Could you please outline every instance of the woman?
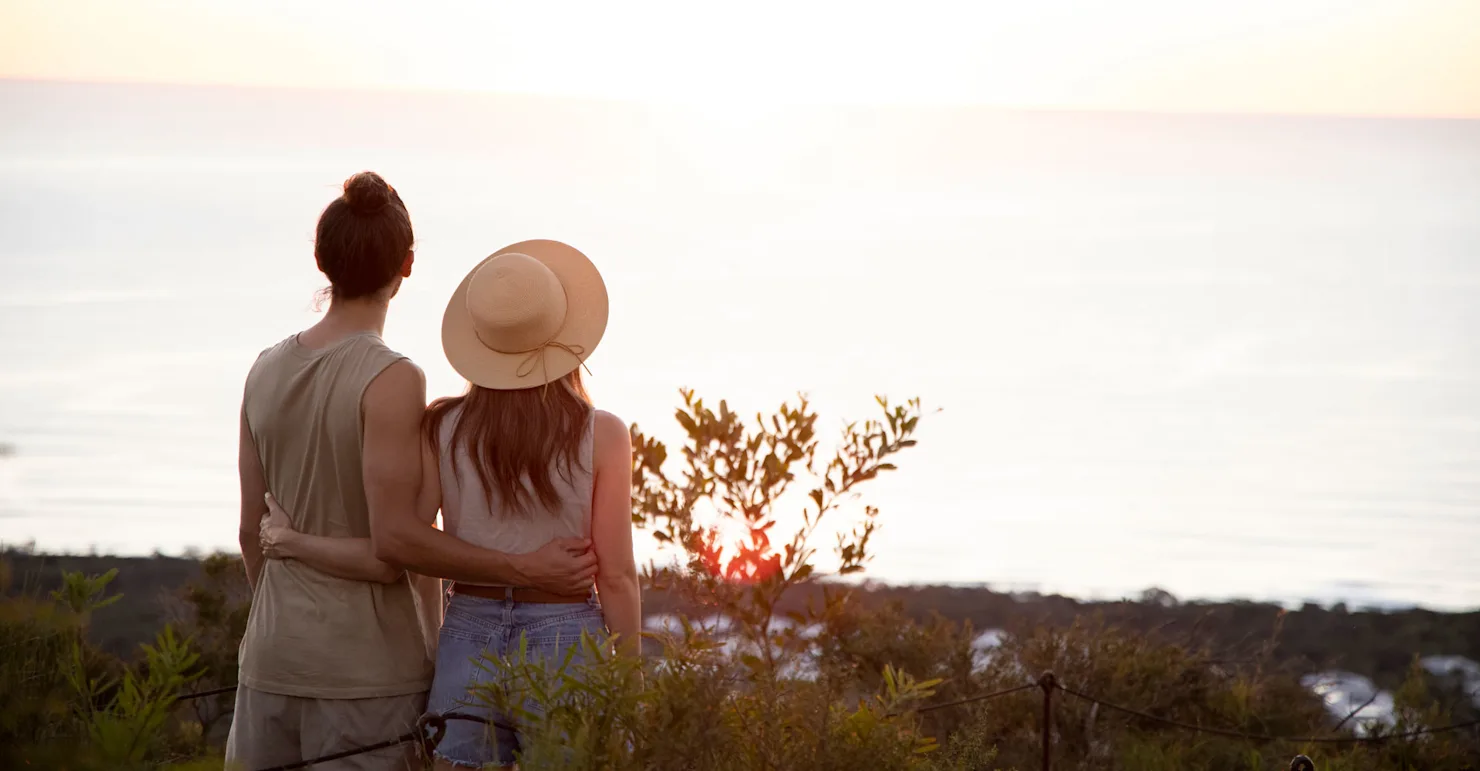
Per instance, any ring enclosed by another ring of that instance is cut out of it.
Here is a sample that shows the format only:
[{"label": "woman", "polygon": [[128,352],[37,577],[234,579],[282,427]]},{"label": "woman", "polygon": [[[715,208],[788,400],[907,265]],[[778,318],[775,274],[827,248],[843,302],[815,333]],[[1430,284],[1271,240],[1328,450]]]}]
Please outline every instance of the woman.
[{"label": "woman", "polygon": [[[580,368],[604,335],[608,314],[606,289],[598,271],[579,250],[554,241],[530,241],[507,247],[477,265],[454,292],[443,319],[443,347],[451,365],[471,383],[466,395],[434,402],[424,416],[424,490],[419,515],[430,518],[440,506],[447,532],[480,547],[515,554],[528,553],[557,538],[590,538],[597,558],[596,593],[561,595],[517,587],[453,583],[440,635],[429,710],[472,712],[508,725],[510,716],[494,714],[471,693],[488,674],[476,662],[480,656],[508,656],[524,641],[530,654],[558,662],[583,634],[614,634],[620,653],[637,656],[640,648],[640,594],[631,536],[631,442],[626,425],[612,414],[595,409],[581,382]],[[490,730],[471,721],[451,721],[436,753],[438,769],[513,764],[518,737],[505,729]],[[274,509],[264,530],[269,555],[299,559],[311,565],[328,557],[323,539],[309,539],[286,529],[282,510]]]}]

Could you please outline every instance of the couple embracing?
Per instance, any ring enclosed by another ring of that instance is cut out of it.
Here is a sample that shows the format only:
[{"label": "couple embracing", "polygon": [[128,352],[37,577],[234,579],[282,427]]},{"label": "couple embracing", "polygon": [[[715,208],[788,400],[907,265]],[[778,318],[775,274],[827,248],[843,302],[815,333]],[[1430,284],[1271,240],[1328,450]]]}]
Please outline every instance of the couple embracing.
[{"label": "couple embracing", "polygon": [[[594,408],[582,384],[581,368],[604,334],[609,309],[604,281],[589,259],[574,248],[554,241],[527,241],[503,249],[474,265],[447,303],[442,332],[444,353],[470,386],[464,395],[426,404],[423,372],[381,339],[389,302],[412,272],[414,239],[410,216],[398,193],[375,173],[352,176],[319,218],[314,248],[318,268],[330,279],[331,304],[320,322],[262,352],[248,374],[242,404],[239,461],[242,496],[240,541],[253,599],[240,654],[240,679],[226,760],[247,771],[307,760],[400,736],[427,710],[471,712],[506,724],[471,693],[488,675],[476,659],[506,655],[526,640],[530,654],[557,661],[586,634],[615,636],[623,654],[638,655],[641,595],[631,543],[631,438],[621,419]],[[437,769],[513,765],[519,736],[507,730],[454,720],[437,750]],[[316,769],[410,769],[418,762],[411,744],[315,765]]]}]

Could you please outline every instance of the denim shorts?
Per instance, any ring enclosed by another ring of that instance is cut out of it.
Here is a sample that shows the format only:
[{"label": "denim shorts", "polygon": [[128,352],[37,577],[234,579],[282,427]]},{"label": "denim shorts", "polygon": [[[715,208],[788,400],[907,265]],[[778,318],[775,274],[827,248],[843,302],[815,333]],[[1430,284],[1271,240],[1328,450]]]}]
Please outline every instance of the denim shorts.
[{"label": "denim shorts", "polygon": [[[540,658],[558,667],[570,648],[579,644],[583,631],[599,638],[607,634],[602,611],[593,593],[586,603],[523,603],[453,594],[446,611],[439,639],[435,674],[428,702],[428,710],[443,713],[454,711],[480,717],[517,729],[514,717],[497,712],[470,692],[476,687],[489,682],[496,675],[478,664],[482,657],[508,658],[516,655],[523,637],[529,658]],[[472,721],[448,720],[445,733],[434,754],[456,765],[480,768],[489,764],[512,766],[518,746],[518,734],[506,727],[492,727]]]}]

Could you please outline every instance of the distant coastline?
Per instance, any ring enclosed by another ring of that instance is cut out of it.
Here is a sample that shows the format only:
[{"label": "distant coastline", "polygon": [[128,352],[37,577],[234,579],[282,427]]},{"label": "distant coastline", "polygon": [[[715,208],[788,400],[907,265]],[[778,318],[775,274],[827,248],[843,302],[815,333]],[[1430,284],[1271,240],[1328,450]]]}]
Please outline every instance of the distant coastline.
[{"label": "distant coastline", "polygon": [[[1257,597],[1232,594],[1204,596],[1178,595],[1154,585],[1117,596],[1111,593],[1045,589],[1037,583],[987,580],[981,581],[895,581],[866,577],[861,585],[872,592],[905,592],[919,590],[980,592],[987,596],[1006,597],[1028,604],[1054,599],[1067,601],[1088,607],[1157,602],[1174,606],[1213,607],[1225,605],[1267,607],[1291,611],[1321,609],[1337,613],[1368,612],[1382,614],[1416,612],[1446,615],[1463,615],[1480,613],[1480,602],[1470,607],[1437,607],[1418,602],[1364,600],[1353,597],[1321,598],[1313,597]],[[115,559],[122,564],[153,560],[174,561],[192,564],[215,552],[238,557],[238,552],[203,548],[187,548],[173,554],[157,550],[152,553],[118,553],[90,547],[86,550],[39,549],[33,543],[21,544],[0,541],[0,557],[26,556],[30,558],[63,560],[76,559],[101,560],[101,565]],[[4,453],[4,445],[0,442],[0,458]]]}]

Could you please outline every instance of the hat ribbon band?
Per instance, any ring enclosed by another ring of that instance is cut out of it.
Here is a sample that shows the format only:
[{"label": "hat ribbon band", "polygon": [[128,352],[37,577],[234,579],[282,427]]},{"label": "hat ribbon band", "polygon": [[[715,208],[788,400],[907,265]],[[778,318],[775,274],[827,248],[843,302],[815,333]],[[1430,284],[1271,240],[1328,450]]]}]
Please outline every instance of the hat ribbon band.
[{"label": "hat ribbon band", "polygon": [[520,378],[526,377],[534,372],[536,366],[541,367],[547,385],[549,381],[546,353],[550,348],[560,348],[580,360],[580,366],[590,374],[590,370],[581,357],[586,352],[581,345],[570,345],[553,340],[543,344],[529,352],[515,371],[515,377]]}]

